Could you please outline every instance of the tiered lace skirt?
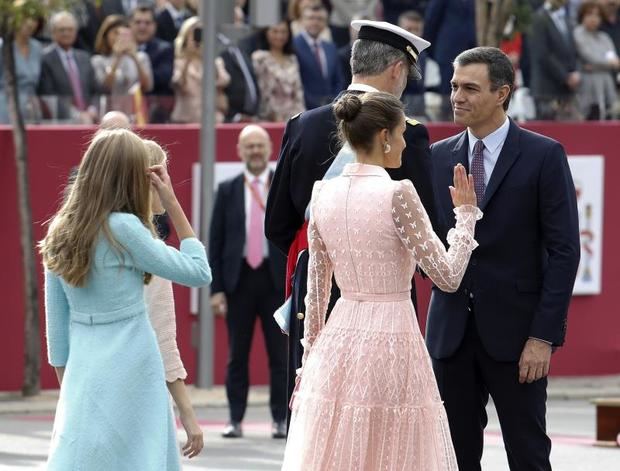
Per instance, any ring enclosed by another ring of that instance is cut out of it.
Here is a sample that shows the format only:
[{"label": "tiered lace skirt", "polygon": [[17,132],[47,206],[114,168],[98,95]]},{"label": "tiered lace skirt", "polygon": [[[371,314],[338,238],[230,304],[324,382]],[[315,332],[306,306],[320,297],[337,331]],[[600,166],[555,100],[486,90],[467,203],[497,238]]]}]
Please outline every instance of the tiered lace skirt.
[{"label": "tiered lace skirt", "polygon": [[440,398],[427,351],[410,300],[370,302],[340,298],[328,321],[313,345],[302,373],[300,388],[294,399],[291,425],[282,471],[445,471],[458,470],[445,411]]}]

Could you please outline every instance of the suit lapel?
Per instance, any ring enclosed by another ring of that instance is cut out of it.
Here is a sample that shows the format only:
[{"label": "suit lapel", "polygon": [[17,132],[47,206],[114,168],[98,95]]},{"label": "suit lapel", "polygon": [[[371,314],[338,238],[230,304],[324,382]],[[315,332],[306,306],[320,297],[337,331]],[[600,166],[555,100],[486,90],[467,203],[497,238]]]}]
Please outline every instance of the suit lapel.
[{"label": "suit lapel", "polygon": [[469,173],[468,142],[468,136],[467,131],[463,131],[457,140],[452,150],[453,156],[453,161],[452,165],[453,167],[459,163],[463,165]]},{"label": "suit lapel", "polygon": [[51,56],[51,60],[55,62],[52,66],[54,69],[59,70],[62,75],[64,75],[65,80],[63,82],[67,88],[67,90],[72,92],[69,75],[66,70],[60,55],[62,53],[57,48]]},{"label": "suit lapel", "polygon": [[[569,37],[565,36],[558,28],[555,22],[551,16],[551,13],[547,11],[547,20],[550,25],[551,30],[556,37],[556,44],[562,45],[567,51],[571,45]],[[567,22],[566,23],[567,32],[571,30]]]},{"label": "suit lapel", "polygon": [[245,220],[246,216],[245,211],[245,190],[244,175],[243,173],[237,177],[234,182],[234,192],[236,204],[235,213],[240,215],[245,224]]},{"label": "suit lapel", "polygon": [[520,154],[519,139],[520,128],[510,119],[510,126],[509,131],[497,161],[490,178],[489,183],[485,191],[484,198],[479,208],[483,211],[494,194],[497,190],[509,170],[515,162]]}]

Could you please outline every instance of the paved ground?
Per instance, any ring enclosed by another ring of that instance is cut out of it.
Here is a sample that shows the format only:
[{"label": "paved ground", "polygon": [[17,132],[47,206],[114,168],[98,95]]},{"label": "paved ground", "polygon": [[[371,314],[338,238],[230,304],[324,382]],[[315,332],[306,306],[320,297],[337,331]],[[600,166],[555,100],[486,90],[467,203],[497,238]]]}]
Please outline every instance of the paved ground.
[{"label": "paved ground", "polygon": [[[266,406],[256,405],[249,408],[244,429],[245,437],[237,440],[223,439],[219,434],[227,418],[227,410],[222,407],[200,407],[197,412],[206,436],[206,447],[198,458],[183,461],[185,471],[203,470],[218,471],[274,471],[280,469],[284,441],[271,439],[269,417]],[[587,401],[579,399],[551,399],[549,403],[548,423],[553,442],[552,461],[554,470],[565,471],[620,471],[620,448],[604,448],[593,446],[595,426],[594,407]],[[0,471],[43,470],[51,432],[53,415],[49,413],[12,413],[0,415]],[[483,470],[488,471],[500,471],[508,469],[496,415],[490,407],[490,417],[483,460]],[[183,432],[179,430],[179,439],[183,439]],[[255,394],[254,403],[261,394]]]}]

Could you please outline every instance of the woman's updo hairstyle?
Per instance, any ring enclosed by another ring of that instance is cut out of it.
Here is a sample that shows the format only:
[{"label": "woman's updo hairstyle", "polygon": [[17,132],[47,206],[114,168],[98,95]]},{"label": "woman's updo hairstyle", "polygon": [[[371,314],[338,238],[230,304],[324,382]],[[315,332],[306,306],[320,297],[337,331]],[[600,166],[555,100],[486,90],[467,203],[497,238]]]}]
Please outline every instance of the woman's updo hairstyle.
[{"label": "woman's updo hairstyle", "polygon": [[361,95],[346,93],[338,99],[333,108],[334,114],[338,121],[338,127],[339,137],[342,143],[347,142],[354,150],[371,152],[376,133],[384,129],[391,131],[399,125],[404,113],[404,106],[397,98],[390,94],[382,92],[369,92]]}]

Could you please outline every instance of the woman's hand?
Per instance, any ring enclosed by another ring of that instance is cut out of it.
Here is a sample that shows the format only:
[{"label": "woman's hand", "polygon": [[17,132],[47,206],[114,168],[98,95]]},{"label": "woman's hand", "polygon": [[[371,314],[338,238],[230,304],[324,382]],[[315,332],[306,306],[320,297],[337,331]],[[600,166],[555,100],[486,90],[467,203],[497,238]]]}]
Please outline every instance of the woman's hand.
[{"label": "woman's hand", "polygon": [[176,196],[172,187],[171,181],[165,166],[161,165],[156,165],[148,168],[147,173],[148,174],[152,185],[159,195],[162,205],[166,211],[169,211],[173,205],[177,202]]},{"label": "woman's hand", "polygon": [[187,435],[187,441],[182,448],[183,455],[192,458],[198,455],[201,451],[204,445],[202,430],[197,422],[193,411],[184,412],[180,410],[179,417]]},{"label": "woman's hand", "polygon": [[122,38],[118,38],[114,43],[112,47],[112,51],[113,55],[118,57],[119,56],[123,55],[126,51],[126,43]]},{"label": "woman's hand", "polygon": [[477,200],[474,188],[474,182],[472,174],[467,175],[464,166],[459,163],[454,168],[454,186],[449,187],[453,203],[456,208],[462,205],[468,205],[477,206]]}]

